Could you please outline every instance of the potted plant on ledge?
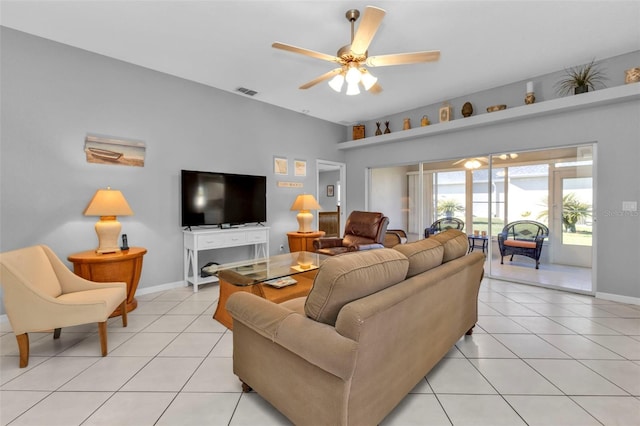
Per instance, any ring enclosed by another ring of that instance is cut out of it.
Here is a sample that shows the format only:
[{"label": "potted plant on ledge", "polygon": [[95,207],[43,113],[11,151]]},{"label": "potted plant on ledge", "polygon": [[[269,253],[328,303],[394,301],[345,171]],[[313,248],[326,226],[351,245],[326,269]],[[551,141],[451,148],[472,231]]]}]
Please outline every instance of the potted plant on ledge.
[{"label": "potted plant on ledge", "polygon": [[561,96],[565,96],[572,93],[577,94],[588,92],[589,89],[594,90],[598,87],[605,87],[604,82],[606,79],[604,73],[595,62],[593,59],[590,63],[573,67],[569,69],[565,69],[565,78],[559,81],[556,85],[557,92]]}]

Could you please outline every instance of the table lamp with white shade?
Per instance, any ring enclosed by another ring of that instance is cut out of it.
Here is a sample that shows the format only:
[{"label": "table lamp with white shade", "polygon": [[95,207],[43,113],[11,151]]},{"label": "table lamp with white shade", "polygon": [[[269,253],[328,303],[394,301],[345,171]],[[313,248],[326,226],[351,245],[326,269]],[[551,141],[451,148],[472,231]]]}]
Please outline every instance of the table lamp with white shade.
[{"label": "table lamp with white shade", "polygon": [[320,210],[321,208],[313,195],[309,194],[299,194],[290,209],[291,211],[300,211],[297,215],[297,219],[299,226],[298,233],[306,233],[313,232],[312,225],[313,215],[309,210]]},{"label": "table lamp with white shade", "polygon": [[95,251],[101,254],[119,252],[118,239],[122,225],[117,220],[116,216],[127,216],[134,215],[121,191],[112,189],[108,186],[107,189],[98,189],[84,211],[84,216],[99,216],[100,220],[95,224],[95,228],[99,241],[99,246]]}]

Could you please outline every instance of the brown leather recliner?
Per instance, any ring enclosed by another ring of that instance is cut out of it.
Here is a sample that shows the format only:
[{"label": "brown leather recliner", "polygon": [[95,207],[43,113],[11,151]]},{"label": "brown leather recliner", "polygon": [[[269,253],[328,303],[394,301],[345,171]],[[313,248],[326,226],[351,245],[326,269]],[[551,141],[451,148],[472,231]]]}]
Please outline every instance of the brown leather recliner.
[{"label": "brown leather recliner", "polygon": [[349,252],[382,248],[389,219],[381,213],[375,212],[353,211],[347,219],[343,238],[334,237],[330,238],[318,238],[313,241],[314,248],[317,253],[329,255],[334,255]]}]

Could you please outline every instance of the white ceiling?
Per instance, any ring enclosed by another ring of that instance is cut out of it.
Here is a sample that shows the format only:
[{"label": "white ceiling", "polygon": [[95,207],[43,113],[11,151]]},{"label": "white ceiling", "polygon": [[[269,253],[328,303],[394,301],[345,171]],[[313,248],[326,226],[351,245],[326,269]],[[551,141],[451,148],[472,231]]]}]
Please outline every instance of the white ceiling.
[{"label": "white ceiling", "polygon": [[[64,1],[1,0],[0,23],[5,26],[231,92],[242,86],[259,92],[254,99],[333,122],[347,124],[380,118],[396,113],[588,62],[640,50],[640,1],[590,1],[584,0],[562,1],[458,1],[249,1],[245,0],[103,1],[98,0]],[[350,8],[362,10],[369,4],[385,9],[387,13],[369,49],[370,56],[385,54],[440,49],[442,58],[434,63],[372,68],[384,90],[379,96],[368,93],[350,97],[334,92],[325,82],[307,90],[299,90],[298,86],[334,68],[335,64],[271,48],[271,42],[278,41],[333,55],[342,46],[350,43],[350,25],[344,14]]]}]

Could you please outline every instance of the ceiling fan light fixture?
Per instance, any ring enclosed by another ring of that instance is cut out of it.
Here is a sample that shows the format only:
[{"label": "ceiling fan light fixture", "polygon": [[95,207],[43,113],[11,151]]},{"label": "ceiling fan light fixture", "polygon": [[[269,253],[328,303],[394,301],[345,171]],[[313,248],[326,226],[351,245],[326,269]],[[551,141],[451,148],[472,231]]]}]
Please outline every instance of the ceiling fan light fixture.
[{"label": "ceiling fan light fixture", "polygon": [[344,75],[341,73],[339,74],[338,74],[329,81],[329,86],[335,91],[339,93],[341,92],[345,79]]},{"label": "ceiling fan light fixture", "polygon": [[358,82],[352,83],[354,82],[349,82],[347,77],[347,88],[346,95],[353,96],[351,95],[356,95],[360,94],[360,91],[358,86]]},{"label": "ceiling fan light fixture", "polygon": [[365,69],[361,69],[361,81],[364,87],[367,91],[376,83],[378,79]]},{"label": "ceiling fan light fixture", "polygon": [[473,160],[469,160],[464,163],[464,167],[471,170],[479,168],[481,165],[481,164],[478,160],[474,159]]},{"label": "ceiling fan light fixture", "polygon": [[356,85],[360,82],[361,78],[361,74],[359,70],[354,66],[350,63],[349,69],[346,74],[346,79],[347,83]]},{"label": "ceiling fan light fixture", "polygon": [[502,154],[497,158],[500,158],[502,160],[512,159],[516,159],[518,156],[518,154],[516,153],[511,153],[507,154]]}]

